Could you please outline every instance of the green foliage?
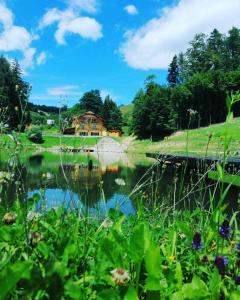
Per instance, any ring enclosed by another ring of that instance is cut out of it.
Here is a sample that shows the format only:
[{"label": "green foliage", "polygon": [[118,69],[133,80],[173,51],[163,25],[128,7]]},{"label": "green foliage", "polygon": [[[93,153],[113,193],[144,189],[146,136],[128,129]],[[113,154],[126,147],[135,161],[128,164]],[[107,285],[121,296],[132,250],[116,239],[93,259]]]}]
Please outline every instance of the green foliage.
[{"label": "green foliage", "polygon": [[167,80],[169,84],[170,87],[173,87],[179,84],[180,83],[179,72],[179,68],[177,55],[176,54],[173,58],[173,59],[169,66]]},{"label": "green foliage", "polygon": [[[29,208],[15,206],[18,217],[13,225],[1,224],[0,243],[1,258],[0,263],[0,298],[4,299],[21,297],[59,299],[63,298],[72,299],[144,299],[148,298],[159,299],[215,299],[219,298],[221,291],[235,299],[238,295],[236,289],[235,278],[238,274],[235,265],[238,258],[237,253],[227,240],[220,243],[218,249],[212,246],[220,239],[218,231],[218,219],[223,220],[226,216],[223,210],[213,211],[212,215],[202,211],[180,212],[173,217],[169,215],[163,222],[163,215],[159,215],[158,210],[150,212],[146,209],[137,215],[127,219],[116,212],[110,214],[113,224],[108,227],[102,226],[101,220],[96,217],[86,216],[79,219],[77,211],[67,212],[61,207],[55,211],[51,210],[46,211],[33,221],[26,217],[36,199],[28,200]],[[221,276],[213,261],[215,255],[224,255],[229,259],[226,276]],[[203,233],[204,248],[200,251],[192,249],[192,236],[197,227]],[[29,239],[32,231],[41,233],[41,239],[33,247]],[[239,234],[237,226],[232,233],[232,240],[237,239]],[[237,214],[233,214],[231,225],[236,221]],[[205,254],[208,258],[207,264],[202,259]],[[149,212],[151,216],[151,223],[149,226]],[[118,270],[121,277],[115,277]],[[127,277],[122,280],[121,274]],[[215,215],[219,215],[215,222]]]},{"label": "green foliage", "polygon": [[[186,52],[173,57],[173,60],[169,66],[167,79],[170,88],[158,85],[158,92],[152,93],[148,91],[154,81],[153,77],[147,79],[145,86],[145,91],[139,91],[136,95],[134,101],[134,107],[132,129],[135,135],[140,138],[144,138],[157,137],[166,135],[173,130],[195,128],[206,126],[225,121],[225,117],[228,112],[225,99],[228,93],[239,91],[240,87],[240,29],[233,27],[226,36],[222,34],[215,28],[209,36],[201,33],[195,36]],[[233,108],[232,118],[240,116],[240,106],[236,104]],[[194,111],[195,115],[188,113]],[[156,113],[152,112],[156,109]]]},{"label": "green foliage", "polygon": [[157,137],[163,137],[169,134],[172,130],[171,122],[170,105],[168,97],[169,90],[162,87],[156,83],[151,78],[146,80],[145,86],[145,90],[140,90],[136,95],[133,102],[134,104],[132,124],[132,129],[135,134],[138,138]]},{"label": "green foliage", "polygon": [[40,127],[32,127],[32,128],[27,130],[26,135],[29,140],[34,143],[39,144],[43,142],[42,131]]},{"label": "green foliage", "polygon": [[107,96],[104,101],[103,107],[103,111],[102,115],[105,122],[105,125],[108,130],[122,130],[122,123],[123,123],[121,110],[117,107],[116,103],[109,97],[111,96]]},{"label": "green foliage", "polygon": [[102,99],[99,90],[92,90],[90,91],[85,93],[80,100],[79,110],[84,111],[84,112],[91,111],[96,114],[101,115],[102,115],[103,110],[102,112],[103,104]]},{"label": "green foliage", "polygon": [[20,68],[18,63],[16,60],[11,66],[7,59],[2,56],[0,58],[0,103],[1,111],[5,108],[5,114],[0,114],[0,123],[8,124],[9,128],[11,129],[23,131],[26,124],[30,123],[31,120],[29,110],[28,104],[28,100],[29,94],[31,89],[28,83],[23,80]]}]

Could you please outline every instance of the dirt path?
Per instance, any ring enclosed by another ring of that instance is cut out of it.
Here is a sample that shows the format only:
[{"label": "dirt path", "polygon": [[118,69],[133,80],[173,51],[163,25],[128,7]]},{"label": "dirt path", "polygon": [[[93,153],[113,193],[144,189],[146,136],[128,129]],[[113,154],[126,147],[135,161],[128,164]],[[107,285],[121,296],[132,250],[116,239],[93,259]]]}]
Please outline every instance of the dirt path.
[{"label": "dirt path", "polygon": [[124,152],[124,149],[120,143],[113,139],[109,137],[103,137],[94,148],[94,151],[99,152],[116,152],[120,153]]}]

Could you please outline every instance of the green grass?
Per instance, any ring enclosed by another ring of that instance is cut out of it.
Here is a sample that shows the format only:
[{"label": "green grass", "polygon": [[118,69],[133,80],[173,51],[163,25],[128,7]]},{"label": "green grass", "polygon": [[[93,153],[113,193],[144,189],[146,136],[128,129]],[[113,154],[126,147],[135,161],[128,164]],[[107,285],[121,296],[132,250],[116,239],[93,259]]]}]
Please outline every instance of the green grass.
[{"label": "green grass", "polygon": [[[142,140],[134,140],[129,148],[129,152],[133,152],[144,153],[148,152],[159,153],[175,153],[184,154],[188,152],[190,154],[201,155],[205,155],[207,150],[207,155],[218,155],[222,153],[224,146],[224,142],[227,138],[231,137],[231,142],[228,151],[233,152],[240,149],[240,118],[235,118],[230,124],[222,123],[210,126],[192,130],[179,131],[175,133],[161,141],[151,141],[150,139]],[[209,140],[209,134],[212,134],[212,136]]]},{"label": "green grass", "polygon": [[[61,136],[61,137],[45,135],[43,137],[44,140],[42,144],[35,144],[28,140],[28,139],[25,134],[21,133],[16,135],[17,138],[24,148],[43,148],[47,149],[59,147],[72,147],[77,148],[84,147],[86,148],[95,146],[101,138],[99,137],[86,137],[88,138],[81,137],[77,137],[73,136],[71,137]],[[1,135],[0,138],[0,148],[4,148],[9,147],[11,148],[14,147],[14,143],[11,138],[7,135]]]}]

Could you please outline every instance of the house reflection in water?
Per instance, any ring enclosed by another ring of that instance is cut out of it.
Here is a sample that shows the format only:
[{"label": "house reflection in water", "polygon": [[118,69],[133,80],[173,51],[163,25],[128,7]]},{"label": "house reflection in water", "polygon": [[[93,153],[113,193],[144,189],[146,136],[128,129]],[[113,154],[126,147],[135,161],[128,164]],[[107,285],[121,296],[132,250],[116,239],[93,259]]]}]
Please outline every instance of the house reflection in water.
[{"label": "house reflection in water", "polygon": [[90,189],[95,187],[98,186],[101,181],[103,177],[106,173],[116,173],[116,175],[119,171],[119,166],[117,165],[102,166],[98,165],[93,165],[91,169],[89,169],[89,165],[87,164],[76,164],[72,165],[71,164],[67,165],[63,165],[63,168],[67,176],[72,180],[77,183],[78,182],[81,186],[87,188],[85,189]]}]

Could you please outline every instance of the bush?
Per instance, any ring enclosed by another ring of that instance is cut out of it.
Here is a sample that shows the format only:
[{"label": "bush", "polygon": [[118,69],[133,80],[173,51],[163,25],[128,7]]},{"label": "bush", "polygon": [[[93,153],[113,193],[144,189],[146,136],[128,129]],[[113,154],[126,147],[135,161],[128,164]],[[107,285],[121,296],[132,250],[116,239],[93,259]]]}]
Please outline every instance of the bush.
[{"label": "bush", "polygon": [[39,144],[43,142],[42,131],[40,127],[34,127],[30,129],[26,132],[27,139],[28,138],[31,142]]}]

